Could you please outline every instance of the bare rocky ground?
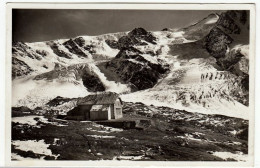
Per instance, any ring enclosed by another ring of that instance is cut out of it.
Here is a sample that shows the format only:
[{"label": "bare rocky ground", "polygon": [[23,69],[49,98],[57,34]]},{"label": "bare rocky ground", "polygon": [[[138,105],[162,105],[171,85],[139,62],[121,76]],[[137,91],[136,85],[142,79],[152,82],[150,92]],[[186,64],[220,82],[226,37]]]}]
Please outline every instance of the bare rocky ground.
[{"label": "bare rocky ground", "polygon": [[[65,160],[150,160],[193,161],[239,161],[231,157],[221,158],[214,154],[217,152],[227,152],[233,154],[247,155],[248,151],[248,121],[246,120],[218,115],[210,115],[188,112],[165,107],[147,106],[141,103],[124,103],[124,118],[118,121],[129,120],[139,121],[136,129],[113,128],[88,121],[80,122],[82,121],[63,120],[46,116],[33,116],[33,112],[26,113],[18,112],[13,113],[12,132],[12,154],[19,157],[24,159]],[[24,141],[33,142],[43,141],[47,146],[49,152],[36,152],[32,149],[23,149],[19,147],[19,143]],[[35,123],[19,123],[19,117],[32,117]],[[17,159],[16,156],[11,159]]]}]

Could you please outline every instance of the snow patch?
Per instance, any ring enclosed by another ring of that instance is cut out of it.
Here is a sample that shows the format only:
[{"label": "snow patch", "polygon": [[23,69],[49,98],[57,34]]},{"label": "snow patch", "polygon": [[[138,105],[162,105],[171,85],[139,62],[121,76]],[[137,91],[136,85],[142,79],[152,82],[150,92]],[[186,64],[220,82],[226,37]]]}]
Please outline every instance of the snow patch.
[{"label": "snow patch", "polygon": [[194,138],[192,134],[187,134],[186,132],[185,136],[176,136],[176,137],[189,140],[197,141],[201,142],[203,140],[196,138]]},{"label": "snow patch", "polygon": [[43,106],[50,100],[58,96],[66,97],[70,98],[81,97],[88,95],[89,93],[85,87],[84,86],[82,82],[81,83],[80,81],[78,85],[68,82],[58,82],[54,80],[53,81],[39,80],[34,80],[32,79],[36,76],[31,76],[20,79],[15,79],[11,82],[13,83],[12,88],[12,106],[26,106],[30,108],[34,108],[38,106]]},{"label": "snow patch", "polygon": [[[124,129],[115,128],[107,126],[95,124],[93,126],[103,130],[104,131],[97,131],[100,132],[106,133],[117,132],[122,132],[123,130]],[[92,128],[91,130],[93,130]],[[94,131],[96,131],[95,129]]]},{"label": "snow patch", "polygon": [[234,130],[233,131],[229,131],[231,134],[236,135],[238,131]]},{"label": "snow patch", "polygon": [[57,160],[57,158],[59,155],[52,154],[52,152],[49,148],[50,144],[47,144],[43,141],[45,140],[38,140],[40,141],[34,140],[29,140],[25,141],[15,140],[16,141],[12,141],[12,145],[14,145],[16,149],[19,149],[23,151],[31,151],[35,153],[36,154],[40,154],[50,156],[54,156]]},{"label": "snow patch", "polygon": [[38,116],[34,115],[35,116],[28,116],[18,117],[14,117],[12,118],[12,122],[23,124],[27,124],[33,126],[37,126],[38,121],[35,120],[35,118],[39,118],[39,121],[41,121],[45,122],[43,121],[47,119],[42,116]]},{"label": "snow patch", "polygon": [[32,158],[26,157],[21,156],[16,153],[11,153],[11,159],[14,160],[22,161],[27,160],[29,161],[34,160],[44,160],[44,157],[39,158],[41,159],[36,158]]},{"label": "snow patch", "polygon": [[225,160],[229,159],[233,159],[237,161],[247,162],[248,160],[248,155],[244,154],[241,152],[234,153],[228,152],[213,152],[213,155],[221,158]]},{"label": "snow patch", "polygon": [[[118,49],[113,49],[107,45],[107,43],[105,41],[108,36],[102,35],[104,36],[100,35],[102,36],[83,36],[81,37],[85,40],[85,44],[90,44],[94,46],[95,54],[93,54],[93,59],[98,58],[99,55],[104,56],[108,58],[111,58],[116,56],[119,51]],[[114,39],[118,39],[115,37],[111,37],[114,35],[110,35],[110,38]]]},{"label": "snow patch", "polygon": [[204,23],[207,24],[213,24],[217,22],[219,18],[220,17],[216,17],[211,19],[210,19],[206,22]]},{"label": "snow patch", "polygon": [[145,64],[134,59],[129,59],[127,60],[136,64],[140,64],[143,65]]},{"label": "snow patch", "polygon": [[105,76],[95,64],[89,64],[89,66],[94,73],[98,76],[101,81],[105,86],[106,87],[106,91],[116,92],[117,93],[130,92],[130,88],[125,84],[119,83],[120,82],[116,83],[117,82],[107,80],[107,78]]},{"label": "snow patch", "polygon": [[87,136],[95,138],[117,138],[114,136],[110,136],[104,135],[106,136],[98,135],[87,135]]},{"label": "snow patch", "polygon": [[158,64],[158,62],[156,58],[150,55],[146,54],[144,54],[140,55],[148,61],[154,64]]},{"label": "snow patch", "polygon": [[179,68],[181,66],[180,63],[181,62],[176,61],[173,66],[176,68]]},{"label": "snow patch", "polygon": [[32,116],[15,117],[12,118],[12,122],[18,123],[21,124],[26,124],[37,127],[38,128],[42,127],[40,126],[42,125],[36,125],[40,122],[48,124],[50,124],[58,126],[66,126],[68,125],[64,125],[54,122],[49,122],[47,118],[43,118],[45,117],[43,116],[32,115]]}]

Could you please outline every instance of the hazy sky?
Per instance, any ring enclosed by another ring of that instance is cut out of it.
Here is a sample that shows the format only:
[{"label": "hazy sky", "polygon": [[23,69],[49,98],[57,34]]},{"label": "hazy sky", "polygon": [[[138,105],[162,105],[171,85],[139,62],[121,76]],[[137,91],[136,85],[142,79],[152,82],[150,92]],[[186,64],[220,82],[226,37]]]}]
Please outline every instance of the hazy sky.
[{"label": "hazy sky", "polygon": [[125,31],[129,31],[137,27],[142,27],[148,30],[153,31],[160,30],[164,28],[181,28],[189,25],[207,16],[211,13],[221,12],[219,11],[202,11],[174,10],[170,11],[162,10],[84,10],[50,9],[46,10],[38,9],[13,9],[13,40],[18,41],[30,42],[43,41],[64,38],[70,38],[81,35],[95,35]]}]

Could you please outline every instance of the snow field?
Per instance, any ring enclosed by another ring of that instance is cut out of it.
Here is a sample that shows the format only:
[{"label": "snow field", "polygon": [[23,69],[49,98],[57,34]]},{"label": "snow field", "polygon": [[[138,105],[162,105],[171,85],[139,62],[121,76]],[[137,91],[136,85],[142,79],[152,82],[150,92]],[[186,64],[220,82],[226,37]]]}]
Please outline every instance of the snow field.
[{"label": "snow field", "polygon": [[[60,155],[58,155],[52,154],[52,151],[49,149],[47,148],[51,145],[45,143],[44,140],[38,140],[40,141],[34,140],[29,140],[25,141],[15,140],[16,141],[12,141],[12,145],[16,146],[15,147],[15,149],[19,149],[23,151],[31,151],[35,153],[36,154],[40,154],[50,156],[52,156],[56,158]],[[14,157],[19,160],[23,160],[24,158],[14,153],[13,156]]]}]

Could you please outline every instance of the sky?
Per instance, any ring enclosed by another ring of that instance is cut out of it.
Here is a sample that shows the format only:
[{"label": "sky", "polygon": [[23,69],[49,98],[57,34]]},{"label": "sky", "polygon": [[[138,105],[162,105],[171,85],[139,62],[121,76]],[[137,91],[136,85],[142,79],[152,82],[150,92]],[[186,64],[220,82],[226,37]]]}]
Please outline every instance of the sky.
[{"label": "sky", "polygon": [[67,9],[13,9],[12,14],[12,41],[35,42],[44,41],[67,38],[71,38],[82,35],[96,35],[119,32],[130,31],[135,28],[142,27],[149,31],[158,31],[164,28],[182,28],[190,25],[206,17],[212,13],[218,13],[221,11],[195,10],[119,10],[95,10],[77,9],[73,10]]}]

